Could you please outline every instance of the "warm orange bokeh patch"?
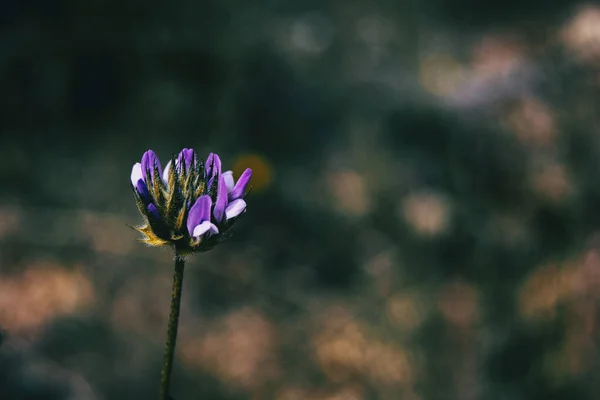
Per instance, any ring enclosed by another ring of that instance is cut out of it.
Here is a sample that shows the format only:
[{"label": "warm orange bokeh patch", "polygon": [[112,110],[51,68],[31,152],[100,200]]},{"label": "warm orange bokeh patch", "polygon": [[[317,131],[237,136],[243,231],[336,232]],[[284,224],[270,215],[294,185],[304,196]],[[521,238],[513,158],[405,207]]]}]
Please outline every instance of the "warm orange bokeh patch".
[{"label": "warm orange bokeh patch", "polygon": [[525,50],[521,43],[506,37],[493,35],[487,35],[477,42],[472,50],[471,73],[476,76],[483,77],[500,77],[509,74],[521,65],[524,59]]},{"label": "warm orange bokeh patch", "polygon": [[21,274],[3,277],[0,281],[0,325],[9,331],[19,333],[35,331],[56,317],[73,313],[90,305],[94,299],[94,289],[89,279],[78,269],[70,269],[51,263],[40,263],[29,267]]},{"label": "warm orange bokeh patch", "polygon": [[253,172],[250,184],[252,187],[252,192],[259,192],[269,187],[273,180],[273,171],[272,167],[265,157],[255,154],[246,154],[238,157],[235,162],[232,168],[233,173],[236,180],[243,172],[247,168],[251,168]]},{"label": "warm orange bokeh patch", "polygon": [[581,61],[594,64],[600,60],[600,8],[596,5],[585,5],[580,8],[570,20],[564,26],[560,34],[560,38],[567,49]]},{"label": "warm orange bokeh patch", "polygon": [[438,307],[448,322],[459,327],[466,328],[478,320],[480,316],[479,298],[480,294],[476,287],[463,282],[456,282],[443,285],[438,293]]},{"label": "warm orange bokeh patch", "polygon": [[[359,377],[366,377],[376,384],[391,387],[409,388],[414,381],[414,367],[409,354],[398,342],[386,342],[372,335],[365,326],[355,321],[341,321],[333,315],[326,320],[324,329],[313,338],[313,346],[317,360],[326,375],[334,382],[350,382]],[[339,328],[340,324],[344,324],[344,328],[340,332]]]},{"label": "warm orange bokeh patch", "polygon": [[599,251],[595,249],[590,249],[583,254],[559,264],[544,265],[535,269],[524,281],[519,292],[519,310],[522,317],[528,320],[532,320],[552,318],[556,315],[558,305],[565,303],[577,304],[580,299],[586,300],[586,296],[592,296],[600,297],[600,258]]},{"label": "warm orange bokeh patch", "polygon": [[387,302],[387,314],[390,321],[396,325],[401,330],[407,332],[413,331],[419,327],[428,315],[429,309],[425,303],[426,300],[424,296],[417,292],[400,292],[391,296]]},{"label": "warm orange bokeh patch", "polygon": [[424,89],[430,93],[437,96],[445,96],[451,94],[459,85],[464,79],[464,70],[460,63],[453,58],[451,54],[447,53],[432,53],[424,57],[419,66],[418,77],[419,75],[419,82]]},{"label": "warm orange bokeh patch", "polygon": [[368,212],[371,206],[370,198],[368,194],[368,190],[363,176],[354,171],[346,170],[344,171],[336,171],[332,172],[327,175],[327,186],[332,196],[333,206],[336,211],[352,215],[361,216]]},{"label": "warm orange bokeh patch", "polygon": [[548,159],[532,163],[530,171],[530,179],[533,190],[539,196],[545,200],[555,203],[559,203],[567,199],[574,191],[574,187],[565,165],[556,160]]},{"label": "warm orange bokeh patch", "polygon": [[593,248],[572,259],[559,264],[552,264],[540,267],[531,273],[522,286],[519,295],[519,310],[526,323],[544,322],[557,316],[560,308],[564,310],[565,326],[565,337],[558,347],[545,354],[542,366],[545,372],[557,386],[567,379],[584,374],[594,365],[597,346],[594,340],[598,326],[598,306],[600,298],[600,260],[599,251]]},{"label": "warm orange bokeh patch", "polygon": [[548,147],[553,146],[557,135],[553,113],[555,113],[545,104],[538,99],[532,98],[523,98],[510,111],[507,120],[508,125],[516,134],[519,140],[524,144],[533,147]]},{"label": "warm orange bokeh patch", "polygon": [[549,265],[537,269],[529,276],[520,290],[519,307],[521,315],[526,318],[554,318],[557,304],[564,293],[565,284],[569,278],[567,271],[562,271],[554,265]]},{"label": "warm orange bokeh patch", "polygon": [[412,229],[417,234],[421,236],[430,237],[436,236],[444,232],[449,227],[451,220],[451,208],[448,199],[438,193],[430,192],[417,192],[409,194],[402,202],[399,211],[401,217]]},{"label": "warm orange bokeh patch", "polygon": [[354,386],[351,385],[335,391],[329,390],[317,390],[305,389],[297,387],[284,387],[277,392],[275,399],[278,400],[360,400],[364,399],[363,392],[358,386],[354,385]]},{"label": "warm orange bokeh patch", "polygon": [[272,323],[254,309],[245,308],[228,315],[214,324],[204,336],[181,341],[181,347],[179,351],[183,362],[189,366],[200,366],[207,369],[216,376],[228,383],[250,391],[256,390],[278,374],[278,368],[275,355],[276,335]]}]

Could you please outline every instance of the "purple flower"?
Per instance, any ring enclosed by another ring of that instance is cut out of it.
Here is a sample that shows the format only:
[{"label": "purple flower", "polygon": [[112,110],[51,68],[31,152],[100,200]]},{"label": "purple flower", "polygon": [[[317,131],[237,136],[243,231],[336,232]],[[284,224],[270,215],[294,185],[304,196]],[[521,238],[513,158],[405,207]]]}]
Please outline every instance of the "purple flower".
[{"label": "purple flower", "polygon": [[246,210],[246,203],[244,199],[252,173],[250,169],[245,170],[236,183],[230,170],[222,173],[220,157],[216,154],[211,152],[206,161],[199,160],[194,150],[185,148],[168,162],[163,172],[159,159],[151,149],[145,152],[140,163],[134,164],[131,174],[131,182],[138,199],[138,207],[147,220],[147,225],[134,228],[144,235],[143,241],[154,246],[173,245],[180,255],[208,250],[228,236],[224,234],[233,227],[236,218]]},{"label": "purple flower", "polygon": [[157,156],[152,150],[147,150],[144,154],[141,161],[141,168],[144,179],[148,176],[155,180],[154,174],[156,169],[158,169],[159,177],[162,173],[162,170],[160,162]]},{"label": "purple flower", "polygon": [[237,199],[228,204],[228,205],[225,211],[225,216],[226,220],[229,220],[238,216],[243,212],[245,211],[247,205],[245,201],[242,199]]},{"label": "purple flower", "polygon": [[133,167],[131,173],[131,182],[133,186],[133,187],[137,187],[137,185],[140,180],[145,183],[145,178],[142,173],[141,163],[135,163]]},{"label": "purple flower", "polygon": [[149,192],[148,188],[146,184],[143,180],[139,179],[135,187],[143,203],[147,205],[151,204],[152,198]]},{"label": "purple flower", "polygon": [[[197,160],[197,155],[193,149],[183,149],[179,154],[175,160],[176,171],[177,175],[182,173],[181,166],[185,166],[185,171],[189,171],[191,168],[196,166]],[[172,161],[170,160],[165,167],[162,176],[163,182],[168,185],[170,171],[171,167]]]},{"label": "purple flower", "polygon": [[205,176],[207,180],[207,187],[211,187],[214,181],[215,177],[220,176],[221,172],[221,161],[218,155],[214,153],[210,153],[206,160],[205,167]]},{"label": "purple flower", "polygon": [[147,176],[154,176],[154,166],[157,166],[160,172],[160,163],[154,152],[152,150],[148,150],[142,157],[142,163],[138,163],[134,164],[131,174],[131,183],[139,195],[143,203],[147,205],[151,203],[152,199],[148,188],[148,184],[146,181]]},{"label": "purple flower", "polygon": [[155,205],[151,203],[151,204],[148,205],[148,213],[151,218],[155,221],[160,221],[160,215]]},{"label": "purple flower", "polygon": [[235,183],[231,171],[227,171],[222,175],[226,175],[226,181],[229,181],[228,186],[229,199],[234,200],[238,199],[245,195],[247,187],[250,181],[252,174],[252,170],[249,168],[247,168],[240,177]]},{"label": "purple flower", "polygon": [[177,157],[178,163],[180,166],[183,162],[185,165],[186,170],[189,170],[192,165],[193,161],[194,163],[196,159],[196,154],[194,150],[192,149],[183,149],[179,154],[178,159]]},{"label": "purple flower", "polygon": [[209,195],[204,195],[199,197],[189,211],[187,223],[187,227],[189,235],[195,238],[198,238],[204,235],[210,235],[219,233],[217,226],[211,222],[211,213],[212,201]]},{"label": "purple flower", "polygon": [[215,219],[219,224],[223,220],[223,216],[224,216],[227,205],[228,198],[226,185],[222,174],[219,178],[217,190],[217,196],[213,213]]},{"label": "purple flower", "polygon": [[214,216],[216,220],[220,222],[224,217],[226,221],[240,215],[246,208],[246,203],[242,198],[245,194],[252,175],[252,170],[248,168],[242,174],[236,183],[233,177],[232,171],[226,171],[221,174],[217,194],[217,202],[215,205]]}]

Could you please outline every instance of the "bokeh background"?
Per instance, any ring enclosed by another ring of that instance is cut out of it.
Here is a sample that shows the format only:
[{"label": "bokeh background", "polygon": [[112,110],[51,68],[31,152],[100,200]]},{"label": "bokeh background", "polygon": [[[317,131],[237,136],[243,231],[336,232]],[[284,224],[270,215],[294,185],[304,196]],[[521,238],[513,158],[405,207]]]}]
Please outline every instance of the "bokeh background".
[{"label": "bokeh background", "polygon": [[149,147],[165,160],[185,146],[205,154],[215,150],[237,176],[246,166],[255,169],[248,211],[228,243],[188,261],[172,390],[175,400],[198,399],[352,400],[597,399],[600,392],[600,6],[574,1],[377,0],[256,1],[0,0],[0,400],[66,399],[85,400],[153,399],[157,394],[170,297],[172,261],[170,252],[145,248],[126,225],[141,222],[128,184],[131,167]]}]

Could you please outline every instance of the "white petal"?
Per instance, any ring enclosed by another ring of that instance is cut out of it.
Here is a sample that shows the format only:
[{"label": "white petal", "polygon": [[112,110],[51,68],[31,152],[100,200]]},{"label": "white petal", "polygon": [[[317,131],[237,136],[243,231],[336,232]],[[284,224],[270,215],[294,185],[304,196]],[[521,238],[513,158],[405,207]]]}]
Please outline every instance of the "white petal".
[{"label": "white petal", "polygon": [[210,229],[210,221],[205,221],[195,227],[192,235],[193,237],[197,237],[201,236],[205,233]]},{"label": "white petal", "polygon": [[214,234],[218,234],[219,232],[218,228],[215,224],[211,223],[210,226],[211,224],[209,232],[211,235]]},{"label": "white petal", "polygon": [[133,167],[132,169],[131,176],[131,181],[133,186],[136,187],[139,180],[144,178],[143,177],[141,165],[140,163],[136,163]]},{"label": "white petal", "polygon": [[227,189],[227,193],[229,194],[233,188],[235,183],[234,180],[232,171],[226,171],[222,173],[223,178],[224,178]]},{"label": "white petal", "polygon": [[241,214],[246,208],[246,203],[244,200],[240,199],[236,199],[230,203],[226,209],[225,213],[226,217],[227,220],[235,217]]},{"label": "white petal", "polygon": [[168,184],[169,179],[169,175],[171,166],[171,161],[169,161],[165,167],[165,168],[163,171],[163,176],[162,178],[166,185],[167,184]]},{"label": "white petal", "polygon": [[205,221],[198,225],[194,228],[192,236],[195,237],[199,237],[203,235],[208,232],[210,234],[215,234],[219,233],[218,229],[214,224],[209,221]]}]

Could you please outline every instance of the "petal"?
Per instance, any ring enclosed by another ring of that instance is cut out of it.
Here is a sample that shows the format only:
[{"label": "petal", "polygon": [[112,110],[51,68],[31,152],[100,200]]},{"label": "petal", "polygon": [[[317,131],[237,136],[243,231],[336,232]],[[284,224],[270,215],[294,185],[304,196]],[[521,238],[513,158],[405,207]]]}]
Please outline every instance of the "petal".
[{"label": "petal", "polygon": [[250,181],[252,174],[252,170],[248,167],[242,174],[236,183],[229,196],[231,200],[237,199],[243,196]]},{"label": "petal", "polygon": [[218,183],[217,196],[213,212],[216,222],[219,223],[222,221],[227,203],[227,197],[228,197],[226,184],[223,176],[221,175],[219,178]]},{"label": "petal", "polygon": [[160,162],[157,156],[152,150],[147,150],[144,154],[142,158],[141,165],[142,172],[145,177],[148,173],[154,180],[154,168],[157,167],[159,172],[159,175],[162,176],[162,170]]},{"label": "petal", "polygon": [[192,237],[199,237],[206,233],[210,228],[211,223],[209,222],[211,221],[204,221],[204,222],[196,226],[193,230],[191,234]]},{"label": "petal", "polygon": [[169,179],[169,175],[171,166],[171,160],[170,160],[165,167],[164,172],[163,170],[162,178],[165,184],[168,184]]},{"label": "petal", "polygon": [[181,164],[183,160],[184,162],[185,160],[185,166],[186,170],[189,170],[191,166],[195,163],[196,158],[196,154],[194,150],[185,148],[179,154],[177,159],[179,160],[179,164]]},{"label": "petal", "polygon": [[193,228],[192,236],[195,237],[199,237],[203,235],[208,233],[210,235],[219,233],[218,229],[214,224],[209,221],[205,221]]},{"label": "petal", "polygon": [[136,189],[141,199],[144,204],[148,204],[151,203],[152,199],[147,186],[145,182],[141,179],[137,181],[136,188]]},{"label": "petal", "polygon": [[242,213],[246,208],[246,203],[243,199],[238,199],[231,202],[226,209],[225,213],[226,217],[226,220],[236,217]]},{"label": "petal", "polygon": [[140,179],[144,180],[144,175],[143,177],[141,165],[140,163],[136,163],[133,167],[131,173],[131,182],[134,187],[136,187],[138,182]]},{"label": "petal", "polygon": [[224,177],[227,189],[227,193],[230,193],[233,188],[235,183],[234,180],[232,171],[226,171],[222,173],[223,178]]},{"label": "petal", "polygon": [[148,214],[152,219],[153,217],[156,221],[160,221],[160,215],[155,205],[151,203],[148,206]]},{"label": "petal", "polygon": [[218,228],[215,224],[211,223],[210,224],[209,235],[217,234],[219,233],[219,229]]},{"label": "petal", "polygon": [[202,222],[210,220],[210,211],[212,204],[211,198],[207,195],[203,195],[198,198],[194,204],[190,209],[188,214],[187,223],[188,232],[191,234],[193,233],[193,229]]},{"label": "petal", "polygon": [[212,176],[212,169],[214,158],[214,153],[210,153],[207,158],[205,162],[205,177],[207,178]]},{"label": "petal", "polygon": [[219,157],[216,153],[210,153],[206,160],[205,165],[205,176],[207,179],[221,173],[221,161]]},{"label": "petal", "polygon": [[212,175],[213,177],[221,174],[221,161],[218,155],[215,152],[214,157],[213,164]]},{"label": "petal", "polygon": [[[214,181],[214,177],[213,177],[209,179],[206,185],[205,191],[209,191],[212,186]],[[218,185],[218,182],[217,183]]]}]

